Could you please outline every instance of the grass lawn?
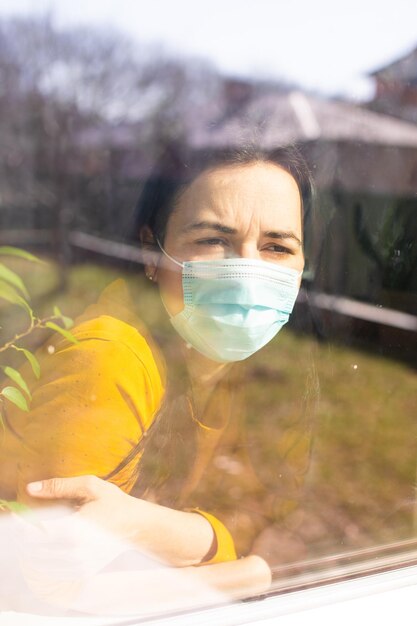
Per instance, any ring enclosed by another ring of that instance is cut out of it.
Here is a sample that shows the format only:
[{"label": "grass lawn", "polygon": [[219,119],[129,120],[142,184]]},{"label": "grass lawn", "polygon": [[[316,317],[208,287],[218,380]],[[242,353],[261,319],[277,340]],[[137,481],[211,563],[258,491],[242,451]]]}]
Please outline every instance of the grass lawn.
[{"label": "grass lawn", "polygon": [[[334,550],[393,541],[413,535],[415,514],[414,493],[417,451],[417,382],[415,370],[401,363],[373,353],[329,343],[319,343],[314,337],[297,334],[287,327],[265,348],[249,360],[244,371],[247,433],[253,461],[263,484],[274,485],[278,479],[276,460],[278,456],[286,456],[305,478],[307,521],[299,524],[300,536],[316,547],[309,550],[312,555]],[[91,264],[77,265],[68,270],[64,289],[59,290],[60,276],[55,265],[31,265],[13,262],[14,266],[24,277],[34,300],[34,307],[39,315],[48,315],[56,303],[66,315],[74,317],[96,298],[108,283],[123,274],[120,270]],[[156,290],[138,273],[124,273],[125,278],[145,323],[153,322],[168,325],[158,304]],[[24,323],[24,316],[3,305],[0,312],[3,337],[0,344]],[[311,430],[313,438],[312,454],[307,454],[309,443],[305,434]],[[210,501],[210,494],[205,492],[205,500]],[[237,487],[236,498],[241,497]]]}]

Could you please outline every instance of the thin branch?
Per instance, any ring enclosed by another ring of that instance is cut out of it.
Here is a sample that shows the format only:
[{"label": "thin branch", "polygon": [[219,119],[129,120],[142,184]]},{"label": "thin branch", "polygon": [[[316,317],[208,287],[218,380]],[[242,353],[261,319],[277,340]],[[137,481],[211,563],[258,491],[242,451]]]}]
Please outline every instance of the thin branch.
[{"label": "thin branch", "polygon": [[50,321],[58,321],[62,318],[54,315],[43,319],[32,319],[30,326],[24,331],[15,335],[14,338],[0,347],[0,353],[6,351],[11,348],[14,348],[16,342],[32,333],[35,330],[45,328],[45,324]]}]

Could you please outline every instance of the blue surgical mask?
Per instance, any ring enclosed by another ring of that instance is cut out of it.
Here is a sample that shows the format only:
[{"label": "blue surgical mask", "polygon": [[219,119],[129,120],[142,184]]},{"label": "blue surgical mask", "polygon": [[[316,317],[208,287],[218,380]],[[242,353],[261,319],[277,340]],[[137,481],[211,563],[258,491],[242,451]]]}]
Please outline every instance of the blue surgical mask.
[{"label": "blue surgical mask", "polygon": [[244,360],[270,342],[288,320],[298,294],[300,272],[280,265],[246,258],[233,258],[203,261],[189,261],[181,263],[166,253],[160,245],[163,253],[172,261],[182,268],[182,282],[184,298],[184,309],[179,313],[169,317],[172,325],[185,342],[210,359],[219,362],[231,362]]}]

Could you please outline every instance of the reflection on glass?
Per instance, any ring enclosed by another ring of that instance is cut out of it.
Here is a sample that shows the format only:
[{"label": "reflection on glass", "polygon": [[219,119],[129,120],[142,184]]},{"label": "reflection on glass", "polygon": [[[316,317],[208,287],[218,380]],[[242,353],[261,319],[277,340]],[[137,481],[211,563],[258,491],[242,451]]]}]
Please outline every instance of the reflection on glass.
[{"label": "reflection on glass", "polygon": [[[50,23],[32,25],[48,52],[53,42],[60,64],[79,73],[72,92],[67,94],[57,74],[41,66],[36,76],[26,70],[12,42],[24,26],[19,21],[4,28],[10,44],[2,53],[10,87],[0,104],[11,120],[6,137],[15,146],[4,163],[1,244],[28,247],[49,262],[42,264],[0,248],[1,356],[8,391],[1,396],[0,484],[2,535],[2,608],[47,613],[147,614],[243,598],[368,569],[376,556],[387,566],[415,559],[416,357],[415,187],[408,174],[415,165],[416,128],[365,110],[284,88],[224,80],[203,68],[194,73],[161,58],[152,66],[141,66],[145,96],[140,114],[149,127],[128,116],[116,124],[115,102],[100,52],[107,41],[98,37],[83,49],[75,33],[65,43]],[[139,99],[131,50],[108,40],[119,81],[132,105]],[[205,118],[188,128],[198,93],[204,104]],[[159,92],[173,96],[159,115],[151,106]],[[219,99],[202,98],[201,80]],[[86,60],[95,67],[95,84],[90,83]],[[29,302],[21,278],[33,297],[26,307],[15,295]],[[317,190],[313,201],[311,171]]]}]

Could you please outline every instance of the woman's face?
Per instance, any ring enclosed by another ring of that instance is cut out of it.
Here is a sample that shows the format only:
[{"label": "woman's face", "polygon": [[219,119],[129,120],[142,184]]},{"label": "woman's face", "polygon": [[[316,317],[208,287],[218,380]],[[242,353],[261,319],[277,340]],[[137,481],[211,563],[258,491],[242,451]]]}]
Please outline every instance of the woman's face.
[{"label": "woman's face", "polygon": [[[302,238],[301,198],[296,181],[288,172],[271,163],[256,163],[247,165],[227,165],[203,172],[192,183],[181,196],[168,220],[164,248],[168,254],[179,261],[193,261],[239,257],[262,260],[283,265],[301,271],[304,266]],[[158,284],[162,298],[170,314],[175,315],[183,309],[183,300],[181,268],[164,256],[154,272],[154,279]]]}]

